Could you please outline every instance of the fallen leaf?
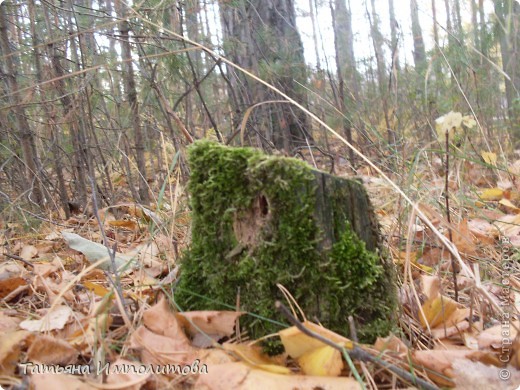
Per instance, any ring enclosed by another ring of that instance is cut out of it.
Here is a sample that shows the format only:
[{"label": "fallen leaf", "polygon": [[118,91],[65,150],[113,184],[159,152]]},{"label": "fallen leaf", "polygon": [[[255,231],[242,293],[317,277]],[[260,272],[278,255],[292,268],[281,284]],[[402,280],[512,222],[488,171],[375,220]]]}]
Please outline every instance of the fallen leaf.
[{"label": "fallen leaf", "polygon": [[479,193],[479,197],[481,200],[488,201],[498,201],[502,199],[504,195],[504,191],[502,189],[498,188],[489,188],[484,190]]},{"label": "fallen leaf", "polygon": [[192,337],[192,345],[203,348],[212,344],[213,340],[217,341],[224,337],[230,336],[233,334],[237,318],[243,314],[242,312],[226,311],[193,311],[189,312],[177,313],[176,315],[181,324],[186,330],[189,336]]},{"label": "fallen leaf", "polygon": [[20,252],[20,257],[21,257],[26,260],[30,260],[38,255],[38,250],[35,246],[29,245],[25,245]]},{"label": "fallen leaf", "polygon": [[56,307],[53,311],[47,313],[42,319],[38,320],[26,320],[21,322],[19,326],[23,329],[34,332],[46,332],[52,330],[58,329],[62,329],[69,320],[73,312],[71,308],[65,305],[61,305]]},{"label": "fallen leaf", "polygon": [[[120,358],[110,364],[106,382],[111,385],[111,389],[139,390],[142,386],[151,376],[151,372],[141,374],[140,371],[143,365],[138,362],[134,362]],[[135,370],[130,369],[131,366],[135,367]],[[123,366],[126,369],[118,369]]]},{"label": "fallen leaf", "polygon": [[374,345],[375,349],[381,352],[390,351],[395,352],[399,354],[405,354],[408,352],[408,348],[404,342],[395,335],[391,335],[385,338],[378,337]]},{"label": "fallen leaf", "polygon": [[100,297],[103,297],[110,293],[110,290],[103,286],[99,284],[88,281],[84,281],[82,284],[87,290],[91,291],[95,294]]},{"label": "fallen leaf", "polygon": [[23,278],[19,277],[15,277],[13,278],[4,280],[0,280],[0,299],[3,299],[14,291],[21,286],[26,286],[27,284],[26,280]]},{"label": "fallen leaf", "polygon": [[298,358],[298,362],[304,374],[316,376],[339,376],[343,368],[342,354],[336,349],[328,345],[307,352]]},{"label": "fallen leaf", "polygon": [[180,344],[184,345],[184,347],[190,347],[190,343],[179,322],[174,312],[171,311],[168,305],[166,298],[162,296],[157,304],[144,312],[143,317],[143,324],[153,332],[159,335],[163,335],[171,339],[175,340]]},{"label": "fallen leaf", "polygon": [[11,376],[13,375],[20,357],[21,350],[23,343],[30,334],[29,332],[23,331],[14,331],[16,332],[11,332],[0,334],[0,376]]},{"label": "fallen leaf", "polygon": [[[478,241],[468,228],[468,221],[465,219],[459,223],[457,227],[452,229],[452,241],[453,243],[461,253],[468,255],[474,255],[477,253],[477,249],[476,245]],[[447,233],[446,235],[448,238],[449,236]]]},{"label": "fallen leaf", "polygon": [[[510,345],[517,335],[516,327],[520,326],[518,321],[511,321],[511,324],[507,328],[502,326],[502,324],[498,324],[483,331],[477,336],[478,344],[479,349],[493,348],[498,349],[502,347],[503,341],[507,341]],[[507,332],[505,334],[502,332]]]},{"label": "fallen leaf", "polygon": [[53,373],[48,372],[44,373],[35,373],[30,376],[30,381],[35,390],[50,390],[63,389],[86,390],[90,390],[93,388],[92,385],[87,383],[76,376],[65,374],[57,375]]},{"label": "fallen leaf", "polygon": [[436,296],[438,297],[428,299],[422,306],[422,312],[419,312],[420,321],[423,328],[426,328],[428,323],[430,328],[434,328],[441,324],[446,323],[447,319],[457,310],[458,305],[455,301],[448,297],[442,295]]},{"label": "fallen leaf", "polygon": [[226,351],[230,351],[237,355],[244,362],[252,366],[272,373],[283,374],[290,374],[292,373],[290,369],[279,364],[280,363],[264,355],[258,347],[254,346],[249,346],[241,344],[233,344],[227,343],[223,346]]},{"label": "fallen leaf", "polygon": [[[314,338],[309,336],[300,331],[297,327],[293,326],[285,329],[278,333],[288,355],[294,358],[298,358],[305,353],[311,350],[322,347],[326,344]],[[332,341],[349,349],[353,349],[353,345],[352,341],[325,328],[308,321],[304,321],[303,325],[310,330]]]},{"label": "fallen leaf", "polygon": [[17,329],[19,324],[21,320],[19,318],[10,316],[6,314],[2,311],[0,311],[0,334],[5,333],[11,332]]},{"label": "fallen leaf", "polygon": [[454,375],[452,367],[452,362],[456,359],[461,359],[474,352],[470,350],[424,350],[422,351],[416,351],[412,352],[412,359],[415,364],[428,368],[426,372],[429,378],[434,381],[437,385],[449,387],[454,387],[454,380],[453,382]]},{"label": "fallen leaf", "polygon": [[67,342],[64,340],[45,335],[36,335],[30,344],[27,354],[28,361],[34,362],[38,362],[49,365],[54,364],[63,365],[72,364],[77,361],[78,351]]},{"label": "fallen leaf", "polygon": [[174,313],[169,308],[166,300],[163,296],[158,303],[151,308],[145,311],[143,315],[143,325],[131,334],[130,339],[130,348],[136,349],[141,351],[141,361],[146,364],[191,364],[194,360],[193,355],[196,351],[191,345]]},{"label": "fallen leaf", "polygon": [[499,202],[499,203],[502,207],[501,206],[501,210],[508,213],[519,214],[520,212],[520,208],[516,207],[510,200],[506,199],[501,199]]},{"label": "fallen leaf", "polygon": [[347,390],[357,390],[361,388],[360,384],[353,378],[345,377],[324,377],[293,375],[286,375],[276,374],[261,370],[252,368],[240,362],[235,363],[228,363],[215,366],[215,370],[208,370],[208,374],[199,375],[194,387],[199,390],[226,390],[230,389],[239,390],[262,390],[266,389],[273,390],[284,390],[288,389],[309,390],[334,390],[338,389]]},{"label": "fallen leaf", "polygon": [[496,166],[497,161],[497,157],[496,153],[491,152],[481,151],[481,155],[483,159],[486,163],[491,165]]},{"label": "fallen leaf", "polygon": [[24,267],[18,263],[13,261],[5,261],[7,262],[0,263],[0,281],[12,278],[21,276],[25,271]]},{"label": "fallen leaf", "polygon": [[[62,235],[70,248],[78,251],[84,254],[87,259],[90,263],[94,263],[103,259],[106,261],[102,263],[97,267],[108,271],[111,270],[111,265],[110,256],[107,247],[86,239],[74,233],[62,232]],[[125,266],[137,257],[128,255],[127,254],[115,253],[115,265],[118,270]]]},{"label": "fallen leaf", "polygon": [[132,231],[136,231],[140,228],[139,227],[137,223],[131,220],[110,220],[112,221],[108,221],[108,225],[114,227],[123,228]]},{"label": "fallen leaf", "polygon": [[520,382],[520,371],[514,370],[507,370],[511,373],[511,377],[507,380],[502,380],[500,375],[502,370],[500,368],[478,362],[474,362],[467,359],[457,359],[452,362],[452,371],[456,388],[462,389],[481,390],[496,389],[513,390],[518,389],[518,385]]},{"label": "fallen leaf", "polygon": [[440,281],[438,277],[437,276],[421,275],[421,281],[422,291],[425,296],[429,299],[433,299],[437,297],[439,293],[440,289]]}]

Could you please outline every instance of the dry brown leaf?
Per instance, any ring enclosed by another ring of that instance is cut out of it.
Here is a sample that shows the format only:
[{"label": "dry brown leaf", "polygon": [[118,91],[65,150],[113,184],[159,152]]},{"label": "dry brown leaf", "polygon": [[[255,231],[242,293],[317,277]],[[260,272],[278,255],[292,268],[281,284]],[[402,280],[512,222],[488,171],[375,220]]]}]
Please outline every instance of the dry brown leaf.
[{"label": "dry brown leaf", "polygon": [[496,389],[513,390],[518,389],[518,385],[520,382],[520,371],[514,370],[507,370],[513,375],[507,380],[500,380],[501,369],[496,367],[473,361],[466,359],[458,359],[453,361],[452,365],[455,385],[460,389],[483,390]]},{"label": "dry brown leaf", "polygon": [[72,309],[69,307],[64,305],[60,305],[50,312],[49,312],[40,319],[38,320],[25,320],[20,323],[20,328],[34,332],[46,332],[52,330],[58,329],[62,329],[65,325],[70,319],[73,313]]},{"label": "dry brown leaf", "polygon": [[143,325],[133,332],[130,338],[130,348],[136,349],[141,351],[141,361],[146,364],[192,364],[196,351],[191,345],[187,337],[173,312],[169,309],[168,304],[165,298],[162,296],[159,302],[143,314]]},{"label": "dry brown leaf", "polygon": [[13,375],[18,363],[22,346],[25,341],[30,334],[28,331],[16,331],[15,332],[11,332],[0,334],[0,376],[4,375],[9,376]]},{"label": "dry brown leaf", "polygon": [[498,236],[498,232],[496,227],[486,220],[477,218],[468,221],[468,228],[471,233],[480,241],[487,244],[494,244],[494,239]]},{"label": "dry brown leaf", "polygon": [[[226,363],[235,362],[239,360],[237,356],[233,356],[230,352],[220,348],[218,349],[202,349],[198,351],[197,358],[200,359],[201,363],[211,367],[217,365]],[[208,368],[209,371],[212,368]],[[224,348],[226,345],[224,343]]]},{"label": "dry brown leaf", "polygon": [[0,299],[4,299],[6,297],[18,288],[22,286],[26,286],[27,284],[26,280],[23,278],[19,277],[15,277],[13,278],[2,280],[0,280]]},{"label": "dry brown leaf", "polygon": [[26,260],[30,260],[38,255],[38,250],[35,246],[31,245],[24,245],[20,252],[20,257],[21,257]]},{"label": "dry brown leaf", "polygon": [[520,214],[515,215],[506,215],[500,218],[496,221],[494,223],[501,235],[505,237],[508,237],[511,241],[520,234]]},{"label": "dry brown leaf", "polygon": [[500,209],[503,211],[507,213],[518,214],[520,213],[520,208],[516,207],[509,199],[502,199],[499,201]]},{"label": "dry brown leaf", "polygon": [[0,263],[0,281],[12,278],[21,276],[26,272],[24,267],[19,263],[14,261],[5,261],[7,262]]},{"label": "dry brown leaf", "polygon": [[380,352],[389,351],[395,352],[399,354],[405,354],[408,352],[408,348],[404,342],[400,339],[394,335],[391,335],[385,338],[378,337],[373,347]]},{"label": "dry brown leaf", "polygon": [[468,226],[468,221],[465,219],[463,219],[456,228],[452,229],[452,241],[453,243],[461,253],[468,255],[475,255],[477,251],[476,243],[478,243],[478,241],[469,229]]},{"label": "dry brown leaf", "polygon": [[176,339],[154,333],[145,327],[141,326],[131,334],[129,347],[141,351],[141,361],[146,364],[162,365],[173,364],[192,364],[195,359],[194,357],[196,350],[187,343],[187,339]]},{"label": "dry brown leaf", "polygon": [[126,229],[132,231],[136,231],[139,229],[139,225],[135,222],[131,220],[110,220],[112,221],[108,221],[108,225],[112,227],[114,227]]},{"label": "dry brown leaf", "polygon": [[16,330],[21,320],[19,318],[10,316],[5,313],[2,311],[0,311],[0,334],[5,333],[7,333]]},{"label": "dry brown leaf", "polygon": [[233,334],[237,318],[243,314],[242,312],[228,311],[194,311],[190,312],[176,313],[177,318],[188,334],[192,339],[192,345],[203,348],[212,345],[213,341],[217,341],[222,338]]},{"label": "dry brown leaf", "polygon": [[433,247],[426,247],[421,256],[418,260],[418,264],[423,266],[430,267],[430,273],[431,271],[431,267],[435,267],[441,262],[449,259],[449,252],[445,248]]},{"label": "dry brown leaf", "polygon": [[55,375],[57,374],[46,372],[48,373],[36,373],[31,375],[30,381],[35,390],[54,390],[63,389],[86,390],[91,390],[93,386],[83,381],[79,377],[75,376],[66,374]]},{"label": "dry brown leaf", "polygon": [[199,376],[194,388],[201,390],[226,390],[230,389],[239,390],[244,389],[253,390],[257,389],[282,390],[290,389],[307,390],[335,390],[339,389],[348,390],[360,389],[361,387],[355,379],[344,377],[323,377],[292,375],[284,375],[276,374],[252,368],[242,363],[241,362],[224,364],[217,366],[215,370],[208,370],[208,374]]},{"label": "dry brown leaf", "polygon": [[421,281],[422,291],[425,296],[429,299],[433,299],[437,297],[439,293],[440,289],[440,282],[439,277],[435,276],[423,275],[421,275]]},{"label": "dry brown leaf", "polygon": [[108,313],[104,313],[97,315],[93,316],[88,319],[88,324],[86,329],[81,328],[76,332],[73,335],[70,340],[71,344],[81,349],[88,348],[96,343],[96,340],[101,340],[104,334],[108,329],[112,322],[112,318]]},{"label": "dry brown leaf", "polygon": [[46,277],[55,272],[58,271],[59,267],[58,265],[51,263],[33,263],[34,269],[33,267],[33,272],[37,275],[43,278]]},{"label": "dry brown leaf", "polygon": [[[121,358],[111,363],[107,378],[107,384],[111,385],[110,389],[113,390],[119,389],[132,390],[139,390],[145,381],[146,382],[151,375],[151,373],[139,374],[142,364],[123,359]],[[121,370],[117,371],[116,367],[124,367],[129,369],[123,372]],[[135,372],[128,367],[134,366],[136,367]]]},{"label": "dry brown leaf", "polygon": [[466,350],[425,350],[423,351],[414,351],[412,354],[412,358],[414,363],[427,368],[426,372],[429,378],[437,384],[441,386],[453,387],[454,385],[453,379],[454,375],[452,367],[452,362],[456,359],[467,358],[465,357],[474,351]]},{"label": "dry brown leaf", "polygon": [[43,335],[36,335],[30,344],[27,354],[28,361],[34,362],[37,361],[46,364],[58,364],[63,365],[72,364],[76,362],[78,355],[78,351],[65,341],[54,337]]},{"label": "dry brown leaf", "polygon": [[[514,340],[517,335],[517,332],[514,325],[519,326],[519,321],[512,321],[509,327],[505,328],[500,324],[496,325],[481,332],[477,337],[479,349],[493,348],[497,349],[501,348],[503,341],[504,337],[507,336],[507,339],[511,341]],[[508,334],[504,336],[503,332],[507,330]]]},{"label": "dry brown leaf", "polygon": [[170,309],[166,299],[163,295],[158,303],[143,313],[143,324],[151,331],[159,335],[165,336],[176,341],[179,345],[183,345],[186,347],[190,347],[190,343],[179,322],[175,314]]},{"label": "dry brown leaf", "polygon": [[171,260],[175,258],[176,252],[174,244],[171,238],[163,234],[159,234],[154,237],[154,241],[158,248],[160,253],[164,253],[165,254],[167,259]]},{"label": "dry brown leaf", "polygon": [[464,321],[452,326],[446,326],[446,329],[442,326],[431,330],[431,336],[436,339],[441,339],[451,337],[458,335],[462,336],[462,333],[470,328],[469,322]]}]

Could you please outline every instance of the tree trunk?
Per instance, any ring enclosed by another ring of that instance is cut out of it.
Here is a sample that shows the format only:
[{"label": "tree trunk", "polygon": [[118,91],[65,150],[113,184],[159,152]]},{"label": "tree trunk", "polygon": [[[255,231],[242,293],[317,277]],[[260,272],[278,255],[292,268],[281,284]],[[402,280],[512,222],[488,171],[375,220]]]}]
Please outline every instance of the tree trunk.
[{"label": "tree trunk", "polygon": [[15,126],[21,145],[25,167],[25,188],[31,192],[30,199],[35,203],[39,205],[43,205],[43,196],[40,184],[40,173],[38,168],[41,164],[37,152],[35,145],[35,136],[26,118],[24,110],[21,104],[21,97],[18,91],[19,90],[14,62],[16,53],[12,54],[7,29],[8,28],[6,11],[7,3],[0,7],[0,47],[3,58],[3,62],[2,71],[6,77],[9,90],[10,101],[15,118]]},{"label": "tree trunk", "polygon": [[[221,2],[220,7],[226,55],[235,63],[257,75],[278,88],[305,106],[307,101],[305,90],[297,84],[306,85],[306,73],[301,39],[296,27],[294,3],[292,0],[253,0],[249,1],[241,0],[236,2]],[[257,131],[260,140],[290,153],[295,146],[307,144],[311,139],[308,117],[296,108],[286,104],[275,104],[271,103],[255,110],[251,116],[249,130]],[[235,111],[240,118],[244,111],[253,104],[281,98],[263,85],[254,82],[245,75],[229,68],[229,75],[233,88],[238,94],[240,101]]]},{"label": "tree trunk", "polygon": [[504,78],[506,90],[506,98],[509,118],[513,127],[513,142],[519,143],[520,137],[520,106],[517,101],[520,97],[520,4],[515,0],[495,0],[495,13],[498,17],[499,25],[500,46],[502,59],[502,66],[505,73],[508,77]]},{"label": "tree trunk", "polygon": [[[47,98],[46,88],[42,88],[41,92],[41,98],[44,111],[48,122],[46,125],[47,130],[51,142],[50,149],[52,151],[54,168],[58,184],[58,191],[62,208],[67,219],[70,218],[70,210],[69,199],[64,179],[59,132],[59,127],[55,125],[56,121],[51,110],[46,102]],[[44,80],[40,57],[39,40],[37,36],[35,21],[35,4],[34,0],[30,0],[28,4],[30,27],[32,38],[34,61],[37,82],[41,84]]]},{"label": "tree trunk", "polygon": [[119,26],[121,37],[121,46],[123,65],[123,77],[127,99],[130,106],[131,114],[131,119],[134,132],[134,143],[135,153],[138,171],[138,175],[139,201],[145,204],[149,203],[148,185],[147,180],[145,157],[145,140],[143,136],[139,113],[139,109],[132,59],[132,55],[129,32],[130,28],[128,22],[125,18],[126,13],[123,8],[121,0],[116,0],[116,11],[121,20]]},{"label": "tree trunk", "polygon": [[[274,308],[275,299],[284,299],[278,286],[282,284],[294,298],[308,318],[316,318],[325,326],[344,335],[348,333],[348,315],[354,316],[360,341],[369,342],[379,335],[385,336],[392,326],[396,300],[393,264],[379,253],[380,244],[378,227],[373,209],[363,185],[356,180],[343,179],[314,170],[309,166],[293,159],[265,155],[251,148],[229,148],[204,140],[195,144],[190,148],[189,159],[192,174],[189,185],[193,214],[192,243],[182,262],[181,280],[174,296],[176,302],[184,309],[219,309],[217,302],[235,307],[235,297],[240,296],[240,309],[273,320],[282,320]],[[278,327],[266,321],[246,320],[249,335],[252,339],[277,331]],[[195,296],[190,292],[200,292],[206,299]]]},{"label": "tree trunk", "polygon": [[[350,9],[348,11],[344,0],[335,0],[334,8],[330,1],[331,14],[333,22],[336,65],[338,82],[338,108],[344,114],[343,123],[343,130],[348,142],[353,144],[352,129],[351,122],[349,118],[354,108],[352,99],[346,97],[345,89],[352,90],[357,90],[354,80],[357,80],[353,46],[352,23]],[[351,165],[355,166],[355,156],[353,150],[349,147],[349,160]],[[347,84],[345,87],[345,80],[347,80]]]},{"label": "tree trunk", "polygon": [[309,12],[311,20],[312,25],[313,43],[315,52],[316,60],[316,66],[318,71],[322,70],[321,69],[321,64],[319,51],[318,44],[318,34],[316,26],[315,9],[315,1],[313,0],[309,0]]},{"label": "tree trunk", "polygon": [[393,65],[396,70],[400,70],[399,56],[398,43],[398,35],[397,37],[398,24],[395,15],[394,0],[389,0],[388,5],[389,3],[389,16],[391,36],[391,48]]},{"label": "tree trunk", "polygon": [[413,54],[415,67],[418,73],[422,74],[425,69],[426,59],[426,55],[421,25],[420,26],[417,0],[410,0],[411,13],[412,31],[414,42],[414,50]]},{"label": "tree trunk", "polygon": [[376,59],[378,87],[381,98],[383,111],[387,133],[387,140],[388,144],[395,144],[395,135],[390,123],[387,94],[386,83],[386,72],[384,60],[383,39],[379,26],[379,18],[376,11],[375,1],[371,0],[371,15],[370,19],[371,35],[373,45]]}]

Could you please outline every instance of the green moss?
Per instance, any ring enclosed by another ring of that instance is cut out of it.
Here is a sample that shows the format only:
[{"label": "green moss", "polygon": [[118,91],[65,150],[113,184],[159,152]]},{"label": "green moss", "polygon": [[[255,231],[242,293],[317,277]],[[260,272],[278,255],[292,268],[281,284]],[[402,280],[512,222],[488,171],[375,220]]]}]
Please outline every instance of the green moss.
[{"label": "green moss", "polygon": [[[345,213],[335,213],[333,223],[338,234],[331,248],[324,250],[322,243],[323,230],[315,219],[316,191],[315,173],[308,165],[298,160],[266,155],[252,148],[229,148],[207,141],[200,141],[189,148],[189,160],[192,172],[189,185],[193,215],[191,248],[184,254],[181,279],[174,299],[184,309],[224,309],[215,301],[234,307],[239,290],[241,309],[273,320],[286,322],[274,309],[275,299],[285,300],[276,285],[280,283],[292,294],[310,320],[319,320],[324,326],[348,336],[348,316],[353,315],[359,324],[358,333],[361,341],[372,341],[375,335],[386,334],[390,327],[391,314],[395,308],[391,279],[386,280],[386,270],[377,253],[366,250],[365,245],[354,232]],[[257,318],[249,317],[240,321],[252,339],[280,330],[280,326]],[[238,226],[254,229],[251,234],[237,233]],[[338,194],[337,203],[346,200]],[[195,292],[208,298],[204,299],[191,293]]]}]

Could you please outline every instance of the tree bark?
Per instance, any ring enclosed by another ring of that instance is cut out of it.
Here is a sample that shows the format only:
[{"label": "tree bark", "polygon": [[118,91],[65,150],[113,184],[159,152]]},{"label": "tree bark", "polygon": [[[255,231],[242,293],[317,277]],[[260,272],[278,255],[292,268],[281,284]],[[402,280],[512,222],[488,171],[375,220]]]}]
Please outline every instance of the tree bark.
[{"label": "tree bark", "polygon": [[[275,86],[305,106],[307,99],[304,89],[297,84],[306,84],[306,73],[301,39],[296,27],[296,18],[293,0],[275,0],[271,1],[255,0],[247,1],[242,0],[235,2],[221,2],[220,7],[226,55],[237,64]],[[256,131],[261,144],[267,144],[290,153],[295,146],[307,144],[312,139],[307,116],[288,104],[270,104],[254,110],[248,130]],[[233,69],[228,69],[233,89],[238,92],[239,106],[234,108],[236,115],[240,117],[247,108],[257,103],[281,99],[265,86],[252,81],[245,74],[240,74]]]},{"label": "tree bark", "polygon": [[138,175],[139,201],[145,204],[149,203],[148,185],[147,180],[145,156],[145,140],[143,135],[139,113],[139,107],[137,99],[137,93],[133,67],[132,58],[132,52],[130,42],[130,28],[121,0],[116,0],[116,11],[121,20],[119,24],[119,28],[121,36],[121,45],[123,65],[123,77],[127,99],[130,106],[132,123],[134,134],[134,143],[135,153],[138,171]]},{"label": "tree bark", "polygon": [[41,164],[39,158],[35,145],[35,136],[26,118],[24,109],[20,98],[19,89],[14,62],[16,54],[11,51],[7,28],[7,17],[6,13],[7,3],[0,6],[0,47],[4,59],[3,72],[6,77],[9,90],[9,98],[15,118],[15,127],[20,141],[25,167],[25,186],[27,190],[31,191],[30,199],[35,203],[43,206],[44,199],[40,184],[40,173],[38,168]]},{"label": "tree bark", "polygon": [[508,110],[508,115],[513,127],[513,142],[519,143],[520,137],[520,104],[517,102],[520,97],[520,4],[515,0],[495,0],[495,13],[498,17],[499,25],[500,46],[502,59],[502,65],[504,72],[508,75],[504,79],[506,90],[506,99]]},{"label": "tree bark", "polygon": [[410,3],[411,13],[412,31],[414,42],[414,52],[413,54],[415,67],[418,73],[422,74],[424,70],[426,61],[426,55],[421,25],[420,24],[419,17],[417,0],[411,0]]}]

